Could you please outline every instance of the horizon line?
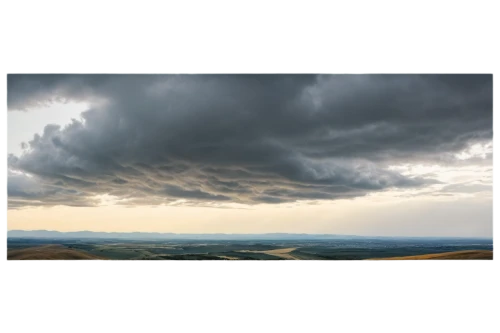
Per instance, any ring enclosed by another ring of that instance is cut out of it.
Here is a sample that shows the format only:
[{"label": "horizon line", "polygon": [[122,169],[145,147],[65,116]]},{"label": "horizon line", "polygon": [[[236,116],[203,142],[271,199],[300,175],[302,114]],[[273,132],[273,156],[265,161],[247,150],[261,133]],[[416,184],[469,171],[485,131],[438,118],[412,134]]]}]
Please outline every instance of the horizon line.
[{"label": "horizon line", "polygon": [[452,238],[475,239],[484,239],[493,240],[493,237],[485,236],[394,236],[372,235],[341,234],[329,233],[302,233],[280,232],[254,233],[226,233],[222,232],[214,233],[182,233],[170,232],[148,231],[94,231],[88,230],[68,231],[64,231],[41,229],[31,230],[13,229],[11,230],[7,230],[7,233],[12,232],[45,232],[68,233],[80,233],[84,232],[91,233],[120,234],[132,234],[136,233],[149,234],[154,234],[187,235],[185,236],[194,235],[225,235],[229,236],[236,235],[242,236],[249,235],[275,235],[280,234],[298,236],[330,236],[357,237],[368,238],[372,237],[377,238]]}]

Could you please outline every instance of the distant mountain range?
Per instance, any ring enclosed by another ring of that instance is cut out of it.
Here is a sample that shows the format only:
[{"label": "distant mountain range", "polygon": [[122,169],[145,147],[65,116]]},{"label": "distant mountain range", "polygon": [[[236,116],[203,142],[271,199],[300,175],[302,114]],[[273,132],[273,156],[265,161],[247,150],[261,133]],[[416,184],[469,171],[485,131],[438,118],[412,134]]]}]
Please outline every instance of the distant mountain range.
[{"label": "distant mountain range", "polygon": [[414,238],[452,238],[450,237],[388,237],[366,236],[328,234],[314,234],[274,233],[252,234],[226,234],[222,233],[204,234],[187,234],[167,233],[145,232],[97,232],[87,231],[65,232],[42,230],[34,230],[30,231],[20,230],[12,230],[8,232],[8,238],[37,238],[60,239],[81,239],[85,238],[114,239],[143,240],[177,240],[181,239],[192,240],[315,240],[342,239],[346,240],[361,239],[375,239]]}]

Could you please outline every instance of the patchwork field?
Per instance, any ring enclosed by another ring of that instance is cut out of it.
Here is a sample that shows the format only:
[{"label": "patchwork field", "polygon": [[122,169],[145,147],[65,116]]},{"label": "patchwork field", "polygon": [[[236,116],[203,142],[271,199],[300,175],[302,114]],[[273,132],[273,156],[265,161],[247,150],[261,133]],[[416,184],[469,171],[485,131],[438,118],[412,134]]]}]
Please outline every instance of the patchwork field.
[{"label": "patchwork field", "polygon": [[8,260],[35,260],[100,259],[123,260],[353,260],[374,259],[403,260],[442,259],[492,259],[492,240],[464,239],[380,239],[307,241],[301,240],[252,241],[246,240],[142,240],[92,239],[8,238]]},{"label": "patchwork field", "polygon": [[295,260],[300,258],[295,257],[289,253],[297,249],[295,248],[284,248],[282,249],[278,249],[263,251],[239,250],[241,251],[238,252],[249,253],[263,253],[269,255],[275,256],[280,258],[287,259]]}]

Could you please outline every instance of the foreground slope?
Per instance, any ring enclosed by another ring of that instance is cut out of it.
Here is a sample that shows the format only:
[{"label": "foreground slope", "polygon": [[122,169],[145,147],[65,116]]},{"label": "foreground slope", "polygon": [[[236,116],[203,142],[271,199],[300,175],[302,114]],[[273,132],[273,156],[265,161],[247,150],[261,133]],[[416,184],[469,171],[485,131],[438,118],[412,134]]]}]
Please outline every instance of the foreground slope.
[{"label": "foreground slope", "polygon": [[91,260],[106,259],[101,257],[90,254],[81,251],[70,249],[61,245],[47,245],[45,246],[40,246],[8,251],[7,258],[9,260]]},{"label": "foreground slope", "polygon": [[483,250],[463,250],[465,251],[460,251],[440,253],[422,255],[410,256],[398,257],[382,258],[370,259],[373,260],[493,260],[493,251]]}]

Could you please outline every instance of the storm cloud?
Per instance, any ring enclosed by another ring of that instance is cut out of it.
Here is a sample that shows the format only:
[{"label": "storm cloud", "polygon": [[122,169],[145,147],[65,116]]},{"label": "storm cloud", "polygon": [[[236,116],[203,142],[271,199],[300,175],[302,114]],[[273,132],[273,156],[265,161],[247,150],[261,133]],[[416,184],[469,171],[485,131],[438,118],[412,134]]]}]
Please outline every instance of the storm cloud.
[{"label": "storm cloud", "polygon": [[8,104],[10,112],[27,112],[34,107],[58,101],[85,101],[91,107],[68,126],[47,125],[42,133],[34,135],[21,156],[9,155],[9,207],[28,205],[97,205],[96,196],[107,194],[117,198],[122,204],[172,204],[181,199],[188,204],[235,203],[248,204],[289,202],[300,200],[328,200],[352,198],[390,189],[423,187],[438,182],[431,178],[404,175],[388,167],[401,163],[466,163],[455,156],[473,145],[490,143],[492,139],[492,75],[25,75],[8,75]]}]

